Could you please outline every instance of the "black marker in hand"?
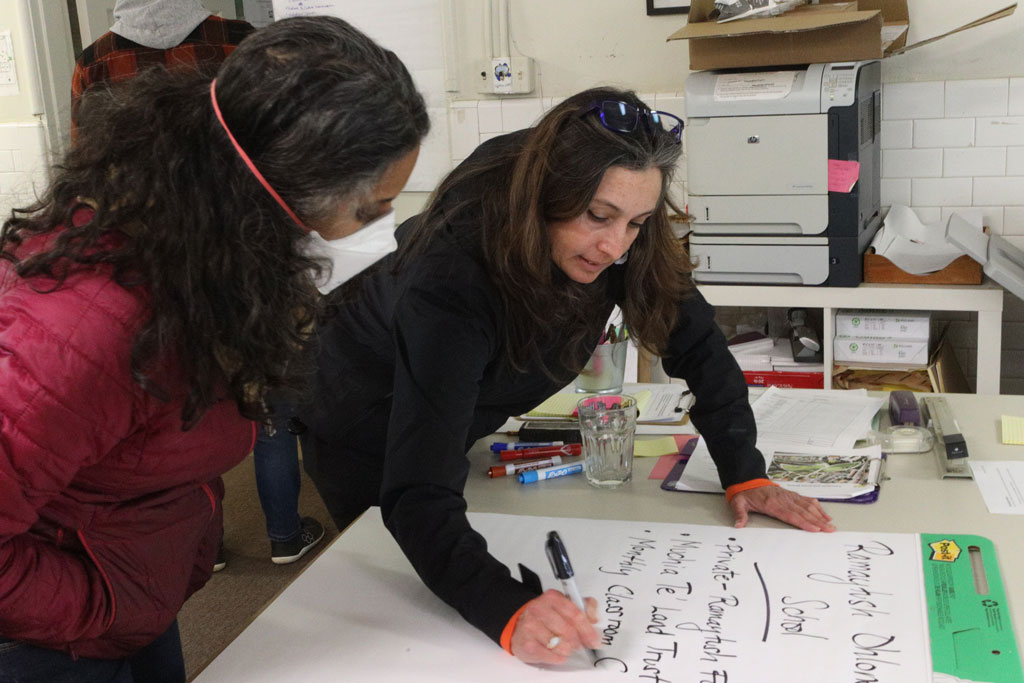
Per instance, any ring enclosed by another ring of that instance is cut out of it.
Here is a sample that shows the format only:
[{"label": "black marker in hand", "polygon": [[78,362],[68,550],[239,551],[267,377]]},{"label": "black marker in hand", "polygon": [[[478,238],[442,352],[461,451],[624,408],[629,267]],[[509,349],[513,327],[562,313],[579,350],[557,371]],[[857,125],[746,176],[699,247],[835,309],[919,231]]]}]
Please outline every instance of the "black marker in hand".
[{"label": "black marker in hand", "polygon": [[[561,582],[563,591],[578,609],[586,615],[586,607],[574,579],[574,573],[564,545],[561,540],[557,531],[550,531],[545,544],[545,551],[550,562],[556,578]],[[596,665],[599,656],[597,650],[591,648],[589,652]]]}]

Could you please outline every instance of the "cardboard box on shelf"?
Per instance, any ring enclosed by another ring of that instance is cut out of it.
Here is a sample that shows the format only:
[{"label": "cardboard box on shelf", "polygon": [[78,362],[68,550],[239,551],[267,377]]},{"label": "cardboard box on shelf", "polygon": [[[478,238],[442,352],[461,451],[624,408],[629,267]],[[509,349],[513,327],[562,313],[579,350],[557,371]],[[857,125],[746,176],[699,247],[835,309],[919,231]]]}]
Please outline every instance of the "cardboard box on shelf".
[{"label": "cardboard box on shelf", "polygon": [[835,314],[835,338],[848,337],[927,341],[930,337],[930,328],[931,312],[923,311],[840,309]]},{"label": "cardboard box on shelf", "polygon": [[708,18],[714,7],[714,0],[692,0],[687,25],[670,36],[668,40],[689,40],[690,69],[695,70],[801,64],[885,58],[936,41],[947,36],[1012,14],[1016,7],[1015,3],[945,33],[907,46],[906,41],[910,20],[907,0],[822,0],[816,5],[804,5],[779,16],[747,19],[720,24]]},{"label": "cardboard box on shelf", "polygon": [[838,337],[834,337],[834,362],[862,366],[880,366],[887,365],[908,368],[925,368],[929,362],[928,340],[880,339],[857,337]]},{"label": "cardboard box on shelf", "polygon": [[922,392],[959,393],[971,393],[971,390],[952,348],[941,336],[926,368],[920,369],[911,369],[896,367],[881,369],[869,369],[848,367],[840,363],[833,367],[832,387],[838,389],[897,390],[901,389]]}]

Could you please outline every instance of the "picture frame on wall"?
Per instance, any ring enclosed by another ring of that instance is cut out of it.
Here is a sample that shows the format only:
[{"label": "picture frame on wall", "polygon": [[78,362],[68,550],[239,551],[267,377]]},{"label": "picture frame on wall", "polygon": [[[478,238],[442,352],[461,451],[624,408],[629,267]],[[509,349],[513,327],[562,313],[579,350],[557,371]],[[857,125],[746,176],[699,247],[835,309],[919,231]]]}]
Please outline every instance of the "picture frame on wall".
[{"label": "picture frame on wall", "polygon": [[646,0],[646,15],[651,16],[674,14],[685,14],[689,12],[691,2],[688,0]]}]

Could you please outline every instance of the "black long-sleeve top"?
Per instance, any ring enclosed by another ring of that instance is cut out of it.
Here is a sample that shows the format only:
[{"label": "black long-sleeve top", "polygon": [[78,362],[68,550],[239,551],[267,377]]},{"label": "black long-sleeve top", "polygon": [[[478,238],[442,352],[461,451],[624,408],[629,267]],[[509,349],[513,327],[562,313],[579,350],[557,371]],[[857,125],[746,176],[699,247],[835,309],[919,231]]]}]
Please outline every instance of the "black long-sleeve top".
[{"label": "black long-sleeve top", "polygon": [[[363,476],[380,506],[385,524],[427,586],[496,642],[513,613],[537,594],[512,577],[509,570],[487,552],[486,542],[468,523],[463,493],[470,466],[465,454],[475,441],[493,432],[511,416],[529,411],[565,384],[544,373],[537,359],[522,373],[510,369],[504,359],[502,327],[505,323],[500,296],[489,278],[481,244],[486,226],[470,213],[454,218],[415,261],[393,275],[389,259],[368,276],[358,299],[347,304],[320,329],[316,406],[303,415],[319,460],[339,458]],[[764,460],[755,447],[755,428],[745,381],[713,319],[713,309],[695,290],[682,301],[664,367],[671,376],[685,379],[696,398],[690,417],[707,442],[724,487],[765,476]],[[594,346],[614,304],[611,293],[593,312]],[[497,190],[501,179],[483,177],[462,189],[462,197]],[[613,266],[594,284],[612,291],[621,277],[621,266]],[[485,143],[475,154],[493,154],[498,145],[519,144],[517,133]],[[550,364],[561,353],[556,336],[547,341],[541,353]]]}]

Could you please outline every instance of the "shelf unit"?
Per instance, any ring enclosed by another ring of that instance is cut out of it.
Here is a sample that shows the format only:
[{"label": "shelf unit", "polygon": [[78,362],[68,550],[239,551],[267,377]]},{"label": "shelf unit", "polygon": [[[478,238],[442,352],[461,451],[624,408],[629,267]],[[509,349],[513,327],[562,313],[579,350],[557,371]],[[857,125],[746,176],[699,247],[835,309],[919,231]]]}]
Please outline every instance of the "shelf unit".
[{"label": "shelf unit", "polygon": [[[834,310],[843,308],[890,310],[976,311],[978,330],[976,389],[977,394],[999,394],[1000,386],[1001,334],[1004,289],[987,279],[982,285],[907,285],[866,283],[854,288],[836,288],[805,286],[741,285],[697,285],[700,291],[713,306],[805,307],[823,309],[823,327],[822,342],[825,368],[832,368],[833,361]],[[826,387],[831,387],[831,382],[826,382]]]}]

